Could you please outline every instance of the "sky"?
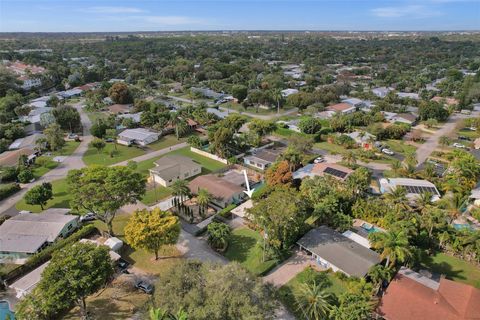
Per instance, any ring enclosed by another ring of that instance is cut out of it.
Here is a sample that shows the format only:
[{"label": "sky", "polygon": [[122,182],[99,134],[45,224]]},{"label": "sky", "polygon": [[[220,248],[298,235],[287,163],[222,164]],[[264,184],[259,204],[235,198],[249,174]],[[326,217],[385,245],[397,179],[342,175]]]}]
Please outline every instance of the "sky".
[{"label": "sky", "polygon": [[129,0],[0,0],[0,32],[95,32],[138,31],[217,30],[310,30],[413,31],[480,30],[480,0],[285,0],[218,0],[214,1],[194,0]]}]

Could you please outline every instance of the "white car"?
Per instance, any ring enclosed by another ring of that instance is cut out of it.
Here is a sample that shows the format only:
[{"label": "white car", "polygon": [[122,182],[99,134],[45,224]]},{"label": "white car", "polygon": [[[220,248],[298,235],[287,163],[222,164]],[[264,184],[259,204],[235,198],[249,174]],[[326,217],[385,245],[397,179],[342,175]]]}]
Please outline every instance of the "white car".
[{"label": "white car", "polygon": [[96,219],[95,214],[91,212],[89,212],[84,215],[80,216],[80,217],[79,221],[82,222],[92,221]]},{"label": "white car", "polygon": [[317,157],[314,161],[315,164],[321,163],[326,161],[325,160],[324,158],[320,156],[321,157]]},{"label": "white car", "polygon": [[458,148],[466,148],[465,145],[464,145],[460,143],[453,143],[453,147]]},{"label": "white car", "polygon": [[390,155],[394,155],[394,152],[387,148],[385,148],[381,150],[384,154]]}]

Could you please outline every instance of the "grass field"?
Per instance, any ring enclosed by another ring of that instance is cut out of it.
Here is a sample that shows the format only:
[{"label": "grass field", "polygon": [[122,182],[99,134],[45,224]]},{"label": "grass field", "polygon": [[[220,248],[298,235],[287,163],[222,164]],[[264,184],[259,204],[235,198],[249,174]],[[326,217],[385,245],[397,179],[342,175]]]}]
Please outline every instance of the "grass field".
[{"label": "grass field", "polygon": [[[96,148],[89,147],[83,157],[83,161],[84,161],[86,165],[103,165],[107,166],[133,158],[141,155],[145,154],[145,151],[139,148],[133,146],[129,147],[117,144],[116,149],[114,143],[107,143],[105,147],[102,151],[98,152]],[[109,153],[113,152],[113,158]]]},{"label": "grass field", "polygon": [[[68,188],[66,179],[62,179],[60,180],[56,180],[52,182],[53,199],[49,200],[45,208],[46,209],[53,207],[54,208],[70,208],[69,203],[71,196],[69,192],[68,193]],[[41,212],[41,209],[39,205],[34,206],[26,204],[24,198],[16,204],[16,209],[20,211],[21,210],[26,210],[34,212]]]},{"label": "grass field", "polygon": [[261,242],[262,244],[262,236],[257,232],[247,228],[240,228],[233,231],[227,251],[225,252],[225,256],[230,260],[239,262],[244,267],[255,275],[261,275],[272,269],[280,261],[274,260],[269,260],[262,263],[262,256],[263,252]]},{"label": "grass field", "polygon": [[305,319],[296,307],[295,296],[297,294],[301,284],[310,283],[314,281],[318,284],[322,284],[326,290],[334,296],[334,300],[338,300],[338,298],[346,289],[346,282],[336,277],[334,273],[328,272],[320,272],[315,270],[308,266],[305,270],[298,274],[286,284],[279,289],[279,297],[283,304],[295,315],[297,319]]},{"label": "grass field", "polygon": [[97,111],[93,112],[90,112],[87,114],[92,123],[95,123],[98,119],[104,120],[108,118],[108,115],[105,113]]},{"label": "grass field", "polygon": [[405,142],[397,140],[388,140],[387,142],[388,148],[397,153],[407,154],[410,153],[414,153],[416,150],[417,149],[413,146],[405,143]]},{"label": "grass field", "polygon": [[423,253],[420,264],[422,269],[427,269],[435,273],[444,274],[448,279],[472,285],[480,289],[480,268],[472,264],[457,258],[441,253],[437,253],[431,257]]},{"label": "grass field", "polygon": [[313,147],[317,149],[320,149],[325,150],[331,153],[338,154],[346,153],[347,149],[339,145],[333,143],[323,142],[318,142],[320,143],[315,143]]},{"label": "grass field", "polygon": [[52,160],[54,156],[68,156],[72,154],[76,149],[79,146],[80,142],[72,141],[67,141],[65,145],[61,149],[51,153],[51,156],[42,156],[37,159],[32,171],[35,178],[36,179],[42,176],[49,171],[57,167],[59,163]]},{"label": "grass field", "polygon": [[157,141],[147,146],[150,149],[154,150],[158,150],[170,147],[171,146],[187,141],[187,137],[183,137],[178,140],[174,134],[170,134],[172,135],[167,135],[162,137]]}]

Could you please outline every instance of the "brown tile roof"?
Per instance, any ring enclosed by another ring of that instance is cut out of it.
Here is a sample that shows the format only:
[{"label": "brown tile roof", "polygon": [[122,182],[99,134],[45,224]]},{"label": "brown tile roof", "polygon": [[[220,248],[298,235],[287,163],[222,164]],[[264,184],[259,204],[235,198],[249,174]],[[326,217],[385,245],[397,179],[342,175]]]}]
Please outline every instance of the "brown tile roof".
[{"label": "brown tile roof", "polygon": [[199,189],[206,189],[211,193],[213,197],[220,199],[228,199],[235,195],[243,192],[244,188],[212,174],[200,176],[194,179],[189,183],[189,187],[192,193],[197,194]]},{"label": "brown tile roof", "polygon": [[449,97],[444,97],[436,96],[431,99],[431,100],[436,102],[441,103],[443,101],[445,101],[445,104],[450,105],[458,105],[459,101],[457,99]]},{"label": "brown tile roof", "polygon": [[417,319],[428,320],[455,320],[480,319],[480,290],[468,285],[444,279],[441,279],[438,290],[433,289],[402,274],[398,273],[390,284],[381,300],[377,312],[388,320],[413,320]]},{"label": "brown tile roof", "polygon": [[332,105],[327,108],[327,109],[332,111],[341,112],[352,108],[352,106],[350,104],[346,103],[337,103],[339,104]]},{"label": "brown tile roof", "polygon": [[131,105],[127,104],[115,104],[108,107],[109,112],[114,114],[125,113],[129,113],[131,110]]},{"label": "brown tile roof", "polygon": [[22,149],[11,151],[7,151],[0,154],[0,166],[16,166],[21,155],[24,155],[29,156],[35,153],[36,152],[32,149],[26,148],[22,148]]}]

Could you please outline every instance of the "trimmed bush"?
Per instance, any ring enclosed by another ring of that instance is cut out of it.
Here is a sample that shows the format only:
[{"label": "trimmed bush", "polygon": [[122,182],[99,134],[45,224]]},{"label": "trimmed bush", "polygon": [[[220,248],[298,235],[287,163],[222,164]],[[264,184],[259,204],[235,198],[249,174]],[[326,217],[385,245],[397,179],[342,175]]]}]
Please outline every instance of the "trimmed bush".
[{"label": "trimmed bush", "polygon": [[231,217],[231,210],[232,210],[238,206],[235,204],[230,204],[230,205],[218,212],[218,215],[224,218],[228,218],[227,219]]}]

